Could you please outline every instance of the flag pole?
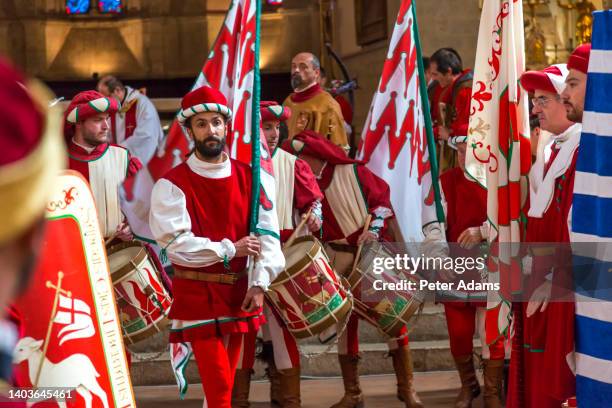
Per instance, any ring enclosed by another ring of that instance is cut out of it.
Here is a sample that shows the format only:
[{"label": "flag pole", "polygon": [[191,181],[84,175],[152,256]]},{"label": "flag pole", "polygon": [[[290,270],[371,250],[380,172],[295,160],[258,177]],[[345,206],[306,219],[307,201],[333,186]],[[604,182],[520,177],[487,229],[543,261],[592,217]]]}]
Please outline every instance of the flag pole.
[{"label": "flag pole", "polygon": [[[259,123],[260,111],[259,107],[260,101],[260,69],[259,65],[260,43],[261,0],[252,0],[256,2],[254,57],[254,75],[252,101],[251,140],[251,145],[252,193],[250,221],[250,236],[256,235],[258,222],[259,209],[260,187],[261,183],[260,176],[260,157],[261,149],[260,142]],[[250,281],[255,262],[255,257],[250,257],[248,275]]]},{"label": "flag pole", "polygon": [[412,8],[415,45],[417,52],[417,61],[419,80],[419,90],[421,98],[427,141],[432,180],[432,184],[434,191],[436,211],[438,222],[445,222],[445,218],[443,208],[441,204],[441,195],[439,187],[439,173],[436,155],[436,150],[433,132],[429,102],[428,98],[427,85],[425,78],[422,56],[422,51],[420,42],[416,11],[416,0],[412,0]]}]

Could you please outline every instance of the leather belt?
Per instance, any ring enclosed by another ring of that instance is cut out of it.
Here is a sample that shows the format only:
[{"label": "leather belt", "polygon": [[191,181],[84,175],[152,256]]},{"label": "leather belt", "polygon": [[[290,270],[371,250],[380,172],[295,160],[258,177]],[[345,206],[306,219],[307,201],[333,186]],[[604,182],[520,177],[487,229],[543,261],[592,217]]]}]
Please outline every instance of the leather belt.
[{"label": "leather belt", "polygon": [[238,273],[228,273],[220,274],[210,273],[179,269],[175,269],[174,273],[174,277],[181,279],[185,279],[201,281],[214,283],[227,284],[231,285],[236,283],[242,277],[246,276],[246,269]]},{"label": "leather belt", "polygon": [[327,245],[332,249],[337,252],[342,252],[356,254],[357,252],[358,247],[353,245],[328,242]]}]

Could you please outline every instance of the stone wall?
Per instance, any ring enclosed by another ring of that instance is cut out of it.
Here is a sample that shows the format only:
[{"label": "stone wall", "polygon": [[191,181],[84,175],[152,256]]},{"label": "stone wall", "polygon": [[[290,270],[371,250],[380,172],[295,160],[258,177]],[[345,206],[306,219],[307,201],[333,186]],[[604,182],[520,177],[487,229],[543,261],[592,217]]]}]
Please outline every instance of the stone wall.
[{"label": "stone wall", "polygon": [[[125,2],[126,12],[120,16],[98,14],[94,6],[88,15],[70,16],[64,12],[65,0],[1,0],[0,5],[0,54],[7,56],[31,75],[50,81],[80,80],[91,78],[94,73],[101,75],[111,73],[127,79],[196,77],[219,31],[230,0],[130,0]],[[288,0],[281,9],[265,8],[262,18],[262,69],[266,72],[288,72],[292,55],[302,49],[318,49],[318,6],[313,2],[305,0]]]}]

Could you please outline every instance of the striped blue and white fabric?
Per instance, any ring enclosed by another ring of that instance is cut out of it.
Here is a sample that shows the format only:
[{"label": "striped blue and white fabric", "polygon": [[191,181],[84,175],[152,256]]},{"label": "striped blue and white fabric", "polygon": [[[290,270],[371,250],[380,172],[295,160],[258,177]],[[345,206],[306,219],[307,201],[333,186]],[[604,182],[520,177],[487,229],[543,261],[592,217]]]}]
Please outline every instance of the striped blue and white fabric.
[{"label": "striped blue and white fabric", "polygon": [[572,240],[576,289],[576,320],[575,331],[577,398],[579,407],[612,407],[612,96],[612,11],[594,12],[594,22],[583,121],[583,128],[578,155],[574,190],[572,220]]}]

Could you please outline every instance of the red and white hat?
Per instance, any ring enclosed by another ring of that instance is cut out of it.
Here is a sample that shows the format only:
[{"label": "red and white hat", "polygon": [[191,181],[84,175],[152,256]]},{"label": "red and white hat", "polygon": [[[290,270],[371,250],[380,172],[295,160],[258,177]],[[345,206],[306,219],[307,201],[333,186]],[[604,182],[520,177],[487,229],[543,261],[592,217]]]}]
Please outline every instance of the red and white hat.
[{"label": "red and white hat", "polygon": [[581,72],[586,74],[588,70],[589,59],[591,50],[591,44],[587,43],[579,46],[573,51],[568,60],[568,69],[575,69]]},{"label": "red and white hat", "polygon": [[275,101],[261,101],[260,104],[260,110],[261,118],[262,122],[278,120],[279,121],[284,122],[291,117],[291,112],[290,108],[280,105]]},{"label": "red and white hat", "polygon": [[112,114],[117,112],[119,108],[118,102],[113,98],[106,97],[97,91],[91,90],[81,92],[74,97],[67,109],[65,115],[66,120],[68,123],[75,124],[79,121],[84,120],[99,113],[107,113]]},{"label": "red and white hat", "polygon": [[0,212],[3,216],[3,220],[0,224],[0,245],[4,245],[22,234],[38,220],[43,217],[45,206],[56,176],[66,164],[66,149],[61,137],[62,112],[57,105],[50,108],[49,103],[53,98],[49,90],[40,82],[27,80],[12,66],[0,59],[0,197]]},{"label": "red and white hat", "polygon": [[176,117],[182,125],[189,118],[199,113],[206,112],[216,112],[220,113],[230,120],[232,116],[232,112],[228,106],[226,97],[218,90],[208,86],[203,86],[194,90],[193,90],[184,96],[181,102],[181,110]]},{"label": "red and white hat", "polygon": [[533,92],[537,89],[553,93],[560,94],[562,93],[565,87],[565,80],[569,72],[566,64],[556,64],[539,71],[527,71],[521,76],[520,81],[525,90],[529,92]]},{"label": "red and white hat", "polygon": [[106,113],[113,114],[119,110],[119,104],[113,97],[106,97],[100,93],[94,90],[89,90],[78,93],[72,100],[64,114],[65,123],[64,126],[64,136],[67,140],[71,139],[74,134],[75,129],[74,125],[80,121],[82,121],[99,113]]}]

